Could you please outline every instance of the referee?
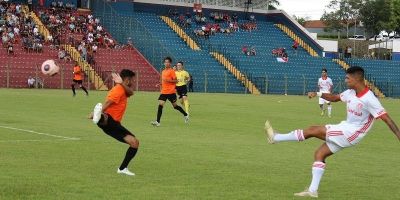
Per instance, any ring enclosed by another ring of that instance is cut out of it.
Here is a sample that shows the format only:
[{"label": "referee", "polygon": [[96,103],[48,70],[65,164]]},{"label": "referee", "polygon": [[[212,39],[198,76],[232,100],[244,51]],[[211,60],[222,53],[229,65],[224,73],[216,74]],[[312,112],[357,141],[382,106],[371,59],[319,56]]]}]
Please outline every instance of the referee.
[{"label": "referee", "polygon": [[184,70],[184,66],[182,61],[181,61],[177,63],[177,69],[175,72],[177,79],[178,82],[176,84],[176,90],[180,100],[181,100],[181,105],[183,105],[187,114],[189,114],[189,107],[190,107],[187,95],[188,91],[187,90],[187,84],[190,80],[190,76],[188,72]]}]

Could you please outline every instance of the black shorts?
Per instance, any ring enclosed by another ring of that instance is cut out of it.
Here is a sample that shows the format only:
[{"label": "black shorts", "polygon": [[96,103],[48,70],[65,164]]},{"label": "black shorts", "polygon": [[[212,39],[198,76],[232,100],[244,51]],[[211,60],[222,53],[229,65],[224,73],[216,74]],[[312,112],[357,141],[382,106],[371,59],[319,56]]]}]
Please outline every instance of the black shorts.
[{"label": "black shorts", "polygon": [[158,99],[159,100],[166,101],[168,99],[171,103],[175,103],[177,101],[177,97],[175,93],[171,94],[161,94]]},{"label": "black shorts", "polygon": [[78,84],[82,84],[82,80],[77,80],[73,79],[73,82]]},{"label": "black shorts", "polygon": [[106,123],[104,125],[104,116],[102,116],[97,125],[100,128],[108,135],[123,143],[127,143],[126,142],[124,139],[125,136],[130,135],[134,137],[136,137],[135,136],[118,122],[113,119],[110,115],[106,115],[108,116],[108,119]]},{"label": "black shorts", "polygon": [[177,93],[179,97],[180,100],[183,96],[187,96],[187,94],[188,90],[187,92],[187,86],[185,85],[181,86],[176,86]]}]

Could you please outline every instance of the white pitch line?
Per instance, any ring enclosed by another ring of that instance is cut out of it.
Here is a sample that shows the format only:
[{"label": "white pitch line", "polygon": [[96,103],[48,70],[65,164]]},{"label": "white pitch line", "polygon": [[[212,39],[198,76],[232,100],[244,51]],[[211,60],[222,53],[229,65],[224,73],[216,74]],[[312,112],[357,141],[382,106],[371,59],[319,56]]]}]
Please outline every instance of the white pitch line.
[{"label": "white pitch line", "polygon": [[38,132],[31,130],[15,128],[16,127],[0,126],[0,128],[8,129],[13,130],[25,132],[32,133],[40,135],[50,136],[49,137],[61,138],[65,140],[80,140],[80,138],[67,137],[63,136],[56,135],[45,133]]},{"label": "white pitch line", "polygon": [[62,141],[73,141],[70,139],[52,139],[36,140],[29,139],[27,140],[0,140],[0,143],[16,142],[47,142]]}]

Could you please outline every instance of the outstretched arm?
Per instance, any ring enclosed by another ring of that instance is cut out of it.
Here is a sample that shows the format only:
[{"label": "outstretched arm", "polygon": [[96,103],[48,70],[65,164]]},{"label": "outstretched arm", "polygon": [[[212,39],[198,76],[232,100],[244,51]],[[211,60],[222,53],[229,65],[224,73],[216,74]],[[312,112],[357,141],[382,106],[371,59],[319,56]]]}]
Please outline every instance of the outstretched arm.
[{"label": "outstretched arm", "polygon": [[400,141],[400,131],[399,129],[395,123],[390,117],[388,114],[384,114],[384,115],[380,117],[387,125],[397,137]]},{"label": "outstretched arm", "polygon": [[[321,93],[320,92],[320,97],[331,102],[337,102],[341,101],[340,96],[341,95],[333,94],[325,93]],[[308,95],[309,98],[313,98],[314,97],[319,96],[319,94],[316,92],[309,92]]]}]

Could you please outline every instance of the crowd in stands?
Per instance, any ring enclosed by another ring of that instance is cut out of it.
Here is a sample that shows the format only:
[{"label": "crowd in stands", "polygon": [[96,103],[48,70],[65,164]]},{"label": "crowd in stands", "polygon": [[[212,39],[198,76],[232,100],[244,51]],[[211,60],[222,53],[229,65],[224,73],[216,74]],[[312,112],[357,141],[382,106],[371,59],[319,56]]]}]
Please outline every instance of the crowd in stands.
[{"label": "crowd in stands", "polygon": [[209,18],[205,17],[202,12],[198,12],[194,13],[194,17],[189,11],[185,14],[180,14],[177,10],[171,11],[170,9],[169,14],[180,26],[187,28],[192,26],[194,21],[195,25],[194,32],[196,36],[207,38],[218,33],[229,34],[236,32],[243,31],[252,31],[257,29],[257,25],[256,20],[254,15],[251,15],[247,21],[240,23],[237,14],[235,13],[231,15],[225,12],[212,12],[209,14]]},{"label": "crowd in stands", "polygon": [[37,52],[41,52],[43,47],[44,38],[39,34],[38,27],[34,24],[29,15],[24,12],[21,4],[11,3],[8,1],[0,1],[0,32],[2,41],[2,45],[6,50],[9,55],[14,55],[14,45],[22,42],[24,49],[28,50],[32,50]]}]

